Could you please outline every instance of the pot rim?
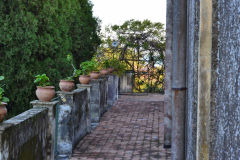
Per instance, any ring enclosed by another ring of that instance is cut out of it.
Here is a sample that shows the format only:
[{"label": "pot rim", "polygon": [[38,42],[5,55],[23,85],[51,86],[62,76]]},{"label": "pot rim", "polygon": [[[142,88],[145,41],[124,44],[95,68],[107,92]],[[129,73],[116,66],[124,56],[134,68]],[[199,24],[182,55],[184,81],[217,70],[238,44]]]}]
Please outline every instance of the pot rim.
[{"label": "pot rim", "polygon": [[60,80],[60,82],[74,82],[74,80]]},{"label": "pot rim", "polygon": [[1,101],[0,106],[6,106],[7,104],[8,103],[2,102]]},{"label": "pot rim", "polygon": [[55,87],[53,86],[47,86],[43,87],[41,86],[37,86],[37,88],[46,89],[55,89]]},{"label": "pot rim", "polygon": [[91,77],[88,75],[81,75],[78,77]]}]

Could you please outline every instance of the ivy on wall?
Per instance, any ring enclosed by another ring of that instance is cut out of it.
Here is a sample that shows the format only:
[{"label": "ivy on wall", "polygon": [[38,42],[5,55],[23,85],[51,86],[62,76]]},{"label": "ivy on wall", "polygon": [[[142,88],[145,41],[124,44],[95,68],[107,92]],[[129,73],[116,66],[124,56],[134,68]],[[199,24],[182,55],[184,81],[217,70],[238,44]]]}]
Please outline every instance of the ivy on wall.
[{"label": "ivy on wall", "polygon": [[36,99],[35,94],[35,87],[33,80],[35,75],[45,73],[50,77],[53,85],[58,86],[59,80],[72,74],[72,69],[65,56],[70,52],[73,54],[74,62],[77,66],[83,61],[91,58],[95,52],[97,47],[101,43],[98,34],[99,31],[98,20],[92,16],[92,4],[87,0],[9,0],[2,0],[0,3],[0,74],[5,76],[5,84],[6,94],[10,101],[8,105],[8,109],[11,116],[18,114],[30,108],[29,101]]}]

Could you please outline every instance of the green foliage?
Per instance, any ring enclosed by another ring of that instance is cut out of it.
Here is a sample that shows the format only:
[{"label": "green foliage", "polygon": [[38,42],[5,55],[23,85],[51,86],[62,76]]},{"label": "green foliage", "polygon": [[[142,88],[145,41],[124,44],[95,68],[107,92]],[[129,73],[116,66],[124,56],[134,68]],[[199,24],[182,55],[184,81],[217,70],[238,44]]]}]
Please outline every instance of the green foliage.
[{"label": "green foliage", "polygon": [[97,63],[92,60],[90,61],[86,61],[81,63],[80,66],[80,74],[83,75],[87,75],[92,71],[93,71],[97,69]]},{"label": "green foliage", "polygon": [[41,74],[43,75],[37,75],[35,76],[36,80],[35,78],[34,83],[35,83],[42,87],[49,86],[50,86],[50,80],[47,76],[46,74]]},{"label": "green foliage", "polygon": [[117,59],[113,59],[109,61],[109,63],[112,69],[113,68],[116,70],[114,72],[120,76],[126,71],[127,65],[123,62],[122,62]]},{"label": "green foliage", "polygon": [[102,68],[110,68],[111,67],[109,59],[104,59],[102,63]]},{"label": "green foliage", "polygon": [[[155,23],[148,20],[141,21],[137,20],[129,20],[120,25],[115,25],[111,26],[106,29],[107,32],[103,39],[103,43],[98,50],[99,57],[107,57],[120,60],[124,64],[126,64],[125,69],[130,70],[135,72],[134,81],[136,92],[141,92],[146,88],[151,88],[147,90],[153,91],[152,87],[153,88],[164,88],[164,73],[165,45],[165,31],[162,23]],[[142,75],[151,72],[155,74],[149,74],[149,77]],[[151,87],[147,85],[150,83]]]},{"label": "green foliage", "polygon": [[71,65],[66,59],[67,53],[71,52],[73,55],[73,60],[75,64],[77,64],[85,60],[91,59],[92,56],[100,42],[97,34],[99,28],[97,19],[92,16],[92,5],[86,0],[73,0],[69,1],[63,0],[4,0],[0,2],[0,74],[4,75],[7,80],[5,88],[7,94],[12,101],[8,105],[9,115],[12,116],[20,113],[30,108],[30,101],[36,99],[35,94],[35,86],[32,80],[37,73],[45,73],[50,77],[52,84],[56,87],[58,87],[59,80],[72,74]]},{"label": "green foliage", "polygon": [[[1,88],[5,85],[1,84],[3,85],[0,85],[0,104],[3,102],[8,103],[9,101],[9,99],[8,98],[4,96],[4,92],[5,92],[3,88]],[[0,81],[4,80],[4,76],[0,76]]]},{"label": "green foliage", "polygon": [[75,77],[71,76],[66,78],[63,80],[72,81],[74,80],[74,78]]}]

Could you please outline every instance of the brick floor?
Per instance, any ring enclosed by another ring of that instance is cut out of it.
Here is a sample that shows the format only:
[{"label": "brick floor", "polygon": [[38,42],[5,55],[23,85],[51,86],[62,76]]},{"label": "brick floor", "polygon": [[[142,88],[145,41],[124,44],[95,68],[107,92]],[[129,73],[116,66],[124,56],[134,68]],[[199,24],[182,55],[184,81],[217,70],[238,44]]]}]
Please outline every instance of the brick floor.
[{"label": "brick floor", "polygon": [[97,128],[90,134],[85,137],[78,145],[75,149],[73,155],[71,159],[74,160],[140,160],[167,160],[171,159],[170,150],[163,149],[163,102],[159,101],[148,101],[148,97],[145,96],[144,98],[139,97],[137,98],[129,96],[122,96],[109,111],[103,115],[99,124]]}]

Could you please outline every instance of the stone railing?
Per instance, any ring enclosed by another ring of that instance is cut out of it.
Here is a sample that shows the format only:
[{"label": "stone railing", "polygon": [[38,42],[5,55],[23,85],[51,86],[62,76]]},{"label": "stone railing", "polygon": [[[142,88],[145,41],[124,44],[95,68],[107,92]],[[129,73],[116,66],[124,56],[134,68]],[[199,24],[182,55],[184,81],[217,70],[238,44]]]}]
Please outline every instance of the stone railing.
[{"label": "stone railing", "polygon": [[91,81],[89,85],[84,85],[78,84],[77,87],[79,88],[71,92],[57,92],[58,98],[50,102],[32,101],[33,108],[0,124],[0,160],[49,160],[68,159],[71,155],[74,148],[84,136],[92,131],[96,127],[100,120],[101,115],[109,109],[117,98],[118,93],[118,76],[110,75],[100,79]]}]

